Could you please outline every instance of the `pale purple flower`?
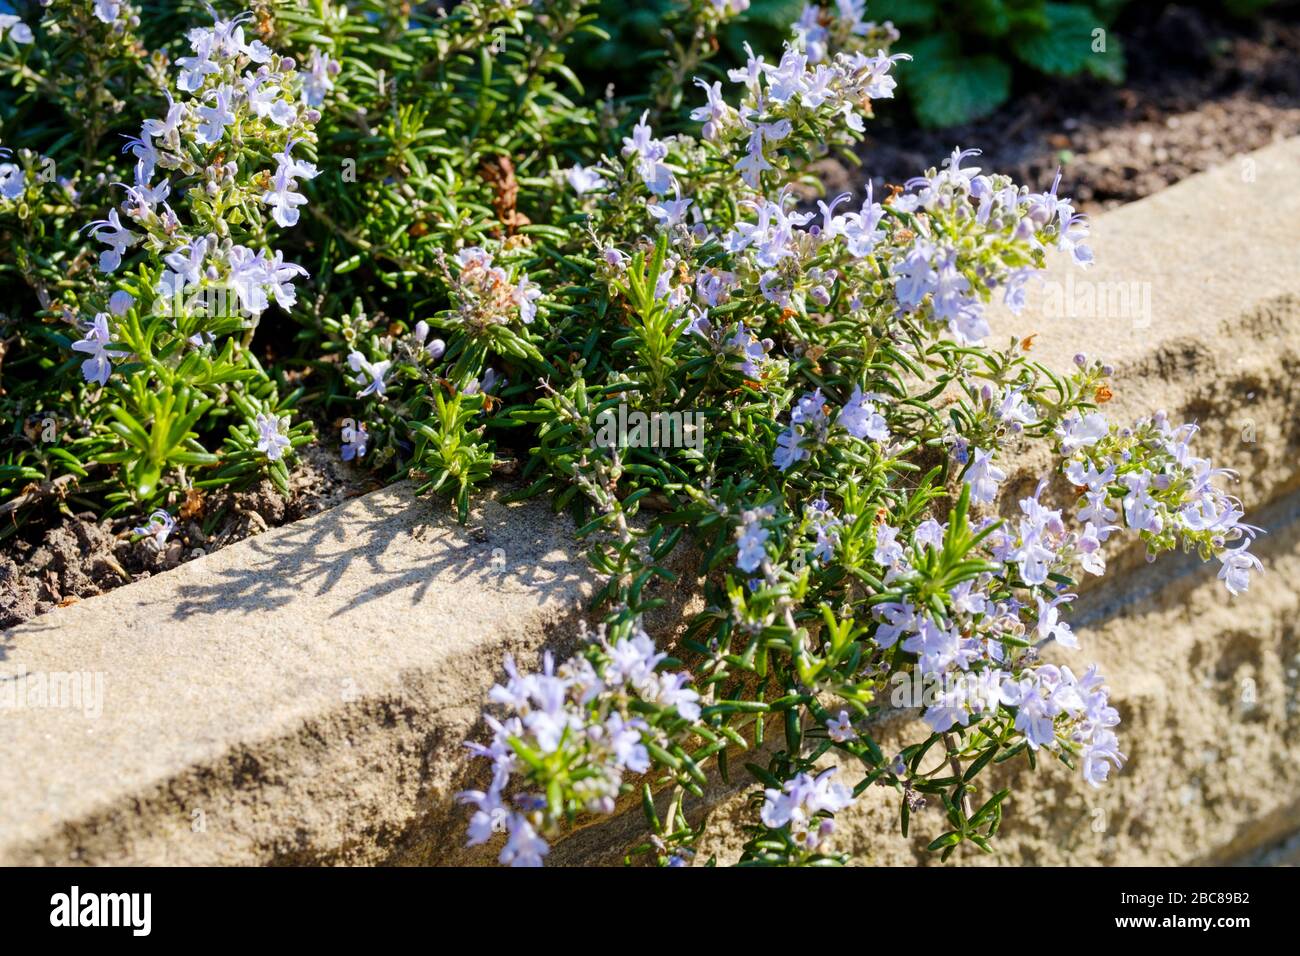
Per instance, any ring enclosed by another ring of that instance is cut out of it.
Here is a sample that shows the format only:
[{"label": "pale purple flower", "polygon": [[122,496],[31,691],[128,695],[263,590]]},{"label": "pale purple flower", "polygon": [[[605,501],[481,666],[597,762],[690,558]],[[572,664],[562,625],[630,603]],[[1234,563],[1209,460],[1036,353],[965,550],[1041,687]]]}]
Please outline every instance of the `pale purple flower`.
[{"label": "pale purple flower", "polygon": [[183,283],[171,282],[168,287],[179,290],[186,286],[199,284],[203,276],[205,260],[210,240],[206,237],[199,237],[163,257],[163,261]]},{"label": "pale purple flower", "polygon": [[1153,482],[1153,477],[1149,472],[1141,471],[1123,476],[1122,481],[1129,490],[1123,501],[1125,519],[1129,528],[1136,531],[1146,531],[1158,535],[1165,525],[1159,504],[1149,491]]},{"label": "pale purple flower", "polygon": [[90,327],[82,340],[72,343],[71,348],[79,352],[88,353],[89,357],[82,362],[81,369],[85,381],[105,385],[112,372],[112,359],[124,357],[127,353],[107,348],[112,338],[108,325],[108,314],[99,312],[95,317]]},{"label": "pale purple flower", "polygon": [[900,305],[909,312],[918,307],[924,297],[933,290],[938,277],[931,264],[935,248],[926,240],[918,240],[902,259],[890,267],[891,274],[900,278],[895,287],[895,294]]},{"label": "pale purple flower", "polygon": [[1076,264],[1085,268],[1091,265],[1094,259],[1093,250],[1083,241],[1089,237],[1089,230],[1085,216],[1075,215],[1062,223],[1059,237],[1057,242],[1058,248],[1069,253]]},{"label": "pale purple flower", "polygon": [[650,769],[651,763],[648,751],[643,742],[642,732],[649,729],[647,723],[640,718],[624,719],[622,715],[616,712],[608,717],[603,728],[618,765],[635,773],[645,773]]},{"label": "pale purple flower", "polygon": [[385,360],[371,363],[361,352],[354,350],[348,356],[349,366],[354,373],[358,373],[357,383],[363,386],[356,397],[361,398],[372,394],[382,398],[386,392],[386,377],[392,360]]},{"label": "pale purple flower", "polygon": [[[26,187],[25,174],[21,167],[12,163],[2,163],[0,167],[0,197],[12,201],[16,201],[24,194]],[[7,155],[7,151],[0,154]]]},{"label": "pale purple flower", "polygon": [[200,29],[191,31],[190,38],[193,56],[177,58],[176,63],[181,69],[178,85],[185,92],[195,92],[203,85],[204,79],[207,75],[220,72],[220,68],[210,59],[214,37],[210,31]]},{"label": "pale purple flower", "polygon": [[549,846],[522,814],[510,814],[507,823],[509,838],[499,857],[500,864],[521,867],[539,867],[543,865],[543,859],[549,852]]},{"label": "pale purple flower", "polygon": [[521,321],[525,324],[529,324],[535,319],[537,312],[536,300],[542,297],[543,293],[540,287],[526,276],[522,276],[517,284],[511,288],[511,299],[519,309]]},{"label": "pale purple flower", "polygon": [[873,557],[874,561],[883,568],[897,567],[903,563],[904,557],[903,543],[898,540],[899,529],[883,522],[877,528]]},{"label": "pale purple flower", "polygon": [[292,282],[297,276],[308,276],[307,270],[299,265],[284,261],[283,252],[276,250],[273,257],[265,260],[265,284],[278,304],[286,310],[292,307],[296,301],[296,291]]},{"label": "pale purple flower", "polygon": [[972,461],[964,476],[964,481],[971,489],[970,498],[973,503],[990,504],[996,499],[999,483],[1005,480],[1007,476],[1005,472],[993,464],[994,451],[975,448]]},{"label": "pale purple flower", "polygon": [[4,38],[7,32],[9,37],[15,44],[22,45],[31,44],[34,40],[34,34],[31,28],[16,15],[5,13],[0,15],[0,41]]},{"label": "pale purple flower", "polygon": [[802,446],[803,433],[797,426],[792,425],[777,435],[777,447],[773,455],[773,464],[782,472],[786,471],[793,465],[811,456],[809,450]]},{"label": "pale purple flower", "polygon": [[176,526],[175,520],[167,511],[159,509],[152,512],[144,525],[134,528],[132,533],[151,539],[153,545],[156,549],[161,550]]},{"label": "pale purple flower", "polygon": [[260,413],[254,418],[259,437],[256,447],[258,451],[263,452],[270,461],[277,461],[281,459],[285,450],[291,448],[291,439],[284,432],[289,426],[289,416],[277,416]]},{"label": "pale purple flower", "polygon": [[580,164],[576,164],[565,172],[565,179],[578,196],[604,188],[604,179],[596,169],[584,167]]},{"label": "pale purple flower", "polygon": [[806,773],[801,773],[784,782],[781,789],[769,788],[765,790],[765,800],[759,815],[763,824],[774,830],[789,825],[793,837],[807,849],[815,849],[823,839],[833,831],[833,827],[813,826],[813,820],[819,813],[835,813],[851,805],[855,801],[850,789],[831,780],[837,768],[829,768],[815,778]]},{"label": "pale purple flower", "polygon": [[1067,456],[1073,455],[1078,449],[1094,445],[1108,434],[1109,426],[1104,415],[1098,412],[1093,412],[1081,417],[1076,413],[1068,417],[1056,431],[1060,437],[1062,453]]},{"label": "pale purple flower", "polygon": [[241,307],[246,312],[252,315],[257,315],[268,309],[269,301],[265,288],[267,277],[266,260],[263,253],[254,251],[242,245],[237,245],[230,248],[226,257],[229,270],[226,281],[231,289],[235,291]]},{"label": "pale purple flower", "polygon": [[196,138],[200,143],[213,144],[221,140],[226,127],[235,122],[235,115],[232,108],[234,92],[230,86],[224,84],[208,92],[204,99],[205,104],[211,101],[212,105],[200,105],[197,109],[197,114],[202,120],[196,130]]},{"label": "pale purple flower", "polygon": [[736,562],[739,569],[747,573],[751,573],[758,569],[766,558],[765,544],[770,536],[770,531],[762,525],[763,519],[770,516],[770,508],[760,508],[744,512],[742,526],[737,529],[738,551]]},{"label": "pale purple flower", "polygon": [[869,438],[878,442],[887,442],[891,436],[885,420],[868,396],[864,395],[859,386],[855,386],[854,390],[848,401],[838,414],[836,422],[854,437],[860,439]]},{"label": "pale purple flower", "polygon": [[129,293],[124,290],[116,290],[111,295],[108,302],[109,312],[115,316],[121,317],[126,314],[135,303],[135,298]]},{"label": "pale purple flower", "polygon": [[176,102],[172,97],[169,91],[164,91],[168,102],[168,109],[163,119],[144,119],[142,126],[142,135],[165,141],[171,141],[178,137],[182,122],[187,114],[187,108],[185,104]]},{"label": "pale purple flower", "polygon": [[289,174],[288,166],[281,165],[271,180],[271,187],[262,195],[262,202],[272,208],[272,217],[277,224],[285,228],[293,226],[298,222],[300,213],[297,207],[308,202],[306,197],[296,191],[298,182]]},{"label": "pale purple flower", "polygon": [[328,94],[334,88],[333,77],[340,71],[340,64],[313,46],[308,58],[307,69],[303,75],[303,84],[301,92],[302,101],[310,107],[317,108],[322,106]]},{"label": "pale purple flower", "polygon": [[350,461],[366,456],[369,438],[368,432],[363,424],[357,423],[349,423],[342,428],[341,433],[342,445],[340,451],[342,461]]},{"label": "pale purple flower", "polygon": [[1226,550],[1218,556],[1222,564],[1217,578],[1223,581],[1229,592],[1235,596],[1246,591],[1249,587],[1251,570],[1263,572],[1263,566],[1259,559],[1246,550],[1247,546],[1243,545],[1236,549]]},{"label": "pale purple flower", "polygon": [[92,221],[86,228],[94,228],[93,235],[95,239],[110,246],[101,253],[99,264],[100,270],[105,273],[111,273],[118,268],[127,249],[139,242],[140,237],[132,233],[122,225],[116,209],[111,209],[106,220]]},{"label": "pale purple flower", "polygon": [[707,141],[716,141],[721,125],[729,120],[733,112],[732,108],[726,103],[722,93],[722,85],[720,81],[710,84],[697,76],[693,82],[705,91],[706,104],[693,110],[690,115],[692,120],[703,123],[702,136]]},{"label": "pale purple flower", "polygon": [[684,686],[690,678],[686,672],[656,674],[657,684],[653,681],[638,688],[639,695],[646,701],[675,709],[680,717],[690,721],[698,720],[700,716],[699,695],[695,690]]},{"label": "pale purple flower", "polygon": [[863,258],[870,255],[878,243],[886,237],[884,231],[878,227],[884,216],[884,210],[882,205],[873,201],[873,186],[869,179],[867,186],[867,195],[859,211],[854,213],[847,213],[841,218],[838,230],[844,237],[849,254],[857,258]]},{"label": "pale purple flower", "polygon": [[760,341],[749,332],[742,321],[725,343],[728,350],[739,353],[739,359],[736,365],[745,377],[752,380],[762,379],[762,364],[766,361],[767,352],[772,344],[766,340]]},{"label": "pale purple flower", "polygon": [[1058,607],[1067,597],[1047,602],[1041,596],[1035,595],[1039,615],[1036,627],[1036,632],[1039,640],[1053,640],[1061,646],[1068,648],[1078,648],[1077,638],[1068,624],[1060,618]]},{"label": "pale purple flower", "polygon": [[653,193],[660,196],[666,195],[673,187],[674,181],[671,171],[663,161],[667,158],[668,147],[665,142],[655,139],[647,122],[648,110],[643,113],[633,130],[633,136],[624,138],[622,152],[623,157],[635,157],[636,167],[638,173],[649,190]]},{"label": "pale purple flower", "polygon": [[651,215],[665,228],[671,228],[683,222],[685,215],[694,201],[689,198],[682,199],[678,194],[678,198],[671,200],[663,199],[656,203],[649,204],[647,208]]},{"label": "pale purple flower", "polygon": [[995,411],[997,418],[1003,423],[1015,425],[1031,425],[1037,423],[1038,419],[1037,411],[1031,403],[1026,400],[1021,389],[1017,389],[1007,386],[1000,402]]},{"label": "pale purple flower", "polygon": [[1079,563],[1088,573],[1098,576],[1104,575],[1106,563],[1102,545],[1111,530],[1115,530],[1115,526],[1105,525],[1099,528],[1091,521],[1087,521],[1083,532],[1076,543]]},{"label": "pale purple flower", "polygon": [[871,99],[893,98],[897,83],[896,79],[889,74],[895,62],[912,60],[911,55],[904,53],[885,55],[882,50],[876,57],[868,59],[869,78],[865,90],[866,96]]},{"label": "pale purple flower", "polygon": [[826,725],[828,735],[833,742],[842,743],[858,739],[858,735],[846,710],[840,710],[838,716],[827,720]]},{"label": "pale purple flower", "polygon": [[918,525],[913,534],[913,539],[916,544],[923,547],[928,546],[938,551],[942,547],[947,524],[943,524],[930,517]]},{"label": "pale purple flower", "polygon": [[808,59],[807,55],[787,46],[777,66],[765,66],[768,98],[774,103],[783,104],[804,90]]}]

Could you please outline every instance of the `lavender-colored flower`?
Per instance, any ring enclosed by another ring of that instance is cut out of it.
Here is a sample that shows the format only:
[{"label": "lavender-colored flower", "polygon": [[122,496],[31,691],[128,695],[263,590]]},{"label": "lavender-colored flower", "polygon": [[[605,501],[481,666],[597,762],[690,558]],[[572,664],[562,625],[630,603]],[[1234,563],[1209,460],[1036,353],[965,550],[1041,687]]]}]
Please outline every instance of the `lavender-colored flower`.
[{"label": "lavender-colored flower", "polygon": [[672,200],[664,199],[647,207],[651,215],[665,228],[671,228],[683,222],[685,215],[694,201],[689,198],[683,199],[679,197]]},{"label": "lavender-colored flower", "polygon": [[202,121],[196,129],[196,139],[202,144],[214,144],[222,139],[225,128],[235,122],[235,115],[233,109],[234,90],[229,85],[223,85],[209,91],[203,103],[212,100],[212,105],[200,105],[196,111]]},{"label": "lavender-colored flower", "polygon": [[776,441],[777,447],[773,455],[773,463],[780,471],[784,472],[800,461],[810,457],[810,451],[802,445],[803,435],[802,430],[797,426],[791,425],[778,434]]},{"label": "lavender-colored flower", "polygon": [[277,461],[281,459],[286,449],[291,448],[291,441],[288,435],[284,433],[289,427],[289,416],[278,416],[259,413],[254,420],[259,437],[256,447],[258,451],[263,452],[270,461]]},{"label": "lavender-colored flower", "polygon": [[132,533],[151,539],[154,546],[158,551],[162,549],[171,533],[175,530],[176,523],[173,517],[166,511],[160,509],[152,512],[144,525],[134,528]]},{"label": "lavender-colored flower", "polygon": [[1056,432],[1060,439],[1062,452],[1067,456],[1073,455],[1077,450],[1094,445],[1108,434],[1109,426],[1104,415],[1096,411],[1083,416],[1074,413],[1067,417]]},{"label": "lavender-colored flower", "polygon": [[527,818],[520,814],[511,814],[507,822],[509,836],[505,846],[500,853],[499,860],[504,865],[524,867],[539,867],[543,865],[543,859],[549,852],[549,844],[536,831]]},{"label": "lavender-colored flower", "polygon": [[1227,550],[1218,556],[1222,566],[1217,577],[1224,582],[1229,592],[1235,596],[1248,590],[1250,571],[1263,571],[1263,565],[1256,556],[1249,553],[1244,545],[1234,550]]},{"label": "lavender-colored flower", "polygon": [[306,197],[295,191],[297,187],[296,177],[313,178],[319,173],[314,164],[293,158],[290,153],[294,145],[291,141],[277,157],[277,170],[271,180],[271,187],[262,195],[262,202],[272,208],[272,217],[278,225],[285,228],[295,225],[299,218],[298,206],[307,204]]},{"label": "lavender-colored flower", "polygon": [[519,309],[520,319],[524,324],[529,324],[535,319],[537,312],[536,301],[541,298],[543,294],[541,288],[526,276],[521,276],[517,284],[511,288],[511,299]]},{"label": "lavender-colored flower", "polygon": [[665,142],[655,139],[647,122],[648,110],[643,113],[633,130],[633,136],[624,138],[622,153],[624,157],[635,157],[636,169],[648,189],[657,196],[667,195],[673,188],[674,179],[670,169],[664,162],[668,153],[668,147]]},{"label": "lavender-colored flower", "polygon": [[826,725],[828,735],[833,742],[842,743],[858,739],[858,734],[854,728],[846,710],[840,710],[838,716],[827,720]]},{"label": "lavender-colored flower", "polygon": [[860,439],[869,438],[878,442],[887,442],[890,437],[888,426],[883,416],[879,413],[870,396],[865,395],[859,386],[855,386],[854,391],[836,419],[836,423],[854,437]]},{"label": "lavender-colored flower", "polygon": [[340,453],[343,461],[349,461],[362,458],[366,455],[369,438],[368,432],[362,423],[350,424],[344,426],[341,431],[342,443]]},{"label": "lavender-colored flower", "polygon": [[578,196],[582,196],[589,192],[602,189],[605,183],[604,179],[596,169],[584,167],[580,164],[576,164],[565,172],[565,179]]},{"label": "lavender-colored flower", "polygon": [[108,317],[106,313],[98,313],[82,340],[72,343],[71,348],[79,352],[88,353],[89,357],[82,362],[81,369],[85,381],[105,385],[112,372],[112,359],[124,357],[127,353],[107,348],[112,338],[108,325]]},{"label": "lavender-colored flower", "polygon": [[1078,641],[1069,625],[1060,619],[1058,605],[1069,598],[1060,598],[1049,602],[1037,595],[1038,617],[1036,632],[1040,641],[1053,640],[1062,647],[1078,648]]},{"label": "lavender-colored flower", "polygon": [[4,13],[0,15],[0,41],[4,38],[7,32],[9,37],[15,44],[22,45],[31,44],[34,40],[34,34],[31,28],[16,15]]},{"label": "lavender-colored flower", "polygon": [[354,373],[358,373],[358,383],[364,387],[357,394],[358,399],[372,394],[382,398],[386,392],[386,377],[391,364],[390,359],[372,363],[359,352],[354,350],[348,356],[349,366]]},{"label": "lavender-colored flower", "polygon": [[971,499],[972,503],[989,504],[996,499],[999,483],[1005,480],[1007,476],[1005,472],[992,463],[994,451],[976,448],[973,451],[973,459],[964,476],[964,480],[971,490]]},{"label": "lavender-colored flower", "polygon": [[108,304],[109,312],[115,316],[121,317],[127,313],[135,303],[135,298],[129,293],[123,290],[117,290],[110,296]]},{"label": "lavender-colored flower", "polygon": [[771,532],[761,524],[764,519],[771,516],[772,511],[770,507],[747,510],[742,517],[742,526],[737,529],[738,551],[736,563],[739,569],[747,573],[751,573],[758,569],[766,558],[765,546]]},{"label": "lavender-colored flower", "polygon": [[838,542],[842,520],[832,512],[830,504],[824,495],[808,503],[805,509],[805,514],[816,537],[816,544],[813,550],[814,558],[827,562],[832,559],[835,547]]},{"label": "lavender-colored flower", "polygon": [[199,29],[191,32],[190,36],[191,46],[194,56],[179,57],[176,61],[181,70],[177,85],[185,92],[195,92],[203,85],[204,79],[207,75],[220,72],[220,67],[209,59],[213,51],[213,35],[211,31]]},{"label": "lavender-colored flower", "polygon": [[766,361],[767,353],[772,344],[767,340],[759,340],[748,331],[743,322],[740,322],[725,344],[728,351],[738,353],[739,358],[736,365],[745,377],[752,380],[762,379],[762,366]]},{"label": "lavender-colored flower", "polygon": [[333,78],[340,70],[340,64],[318,49],[313,47],[309,56],[301,92],[302,102],[315,109],[323,105],[327,96],[334,86]]},{"label": "lavender-colored flower", "polygon": [[899,529],[883,522],[877,527],[876,540],[873,552],[873,560],[883,568],[889,568],[901,565],[904,560],[904,551],[902,543],[898,541]]},{"label": "lavender-colored flower", "polygon": [[99,267],[102,272],[111,273],[118,268],[127,249],[139,242],[141,238],[133,234],[122,225],[116,209],[111,209],[106,220],[93,221],[85,228],[94,228],[93,237],[111,247],[100,254]]},{"label": "lavender-colored flower", "polygon": [[[24,195],[26,188],[25,174],[22,168],[12,163],[2,163],[0,167],[0,198],[12,201],[16,201]],[[0,153],[0,155],[7,155],[7,153]]]},{"label": "lavender-colored flower", "polygon": [[765,790],[765,800],[759,816],[766,827],[777,829],[789,825],[793,837],[807,849],[815,849],[833,830],[833,826],[813,825],[813,819],[822,813],[836,813],[854,803],[852,792],[846,787],[831,780],[837,768],[829,768],[815,777],[803,772],[784,782],[781,789],[769,788]]}]

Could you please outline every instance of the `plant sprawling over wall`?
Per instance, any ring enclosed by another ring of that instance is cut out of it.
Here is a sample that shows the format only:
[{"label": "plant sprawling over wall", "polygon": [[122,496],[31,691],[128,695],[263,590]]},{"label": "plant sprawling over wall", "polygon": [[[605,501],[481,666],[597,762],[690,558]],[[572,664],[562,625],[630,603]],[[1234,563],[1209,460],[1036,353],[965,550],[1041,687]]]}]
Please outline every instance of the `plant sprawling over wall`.
[{"label": "plant sprawling over wall", "polygon": [[[284,486],[301,446],[322,438],[386,477],[408,476],[467,516],[474,492],[497,470],[518,472],[517,497],[545,494],[573,515],[604,586],[592,604],[600,625],[581,654],[531,670],[512,661],[487,702],[483,788],[465,793],[471,842],[497,841],[502,862],[539,863],[563,828],[640,790],[648,839],[630,851],[669,865],[690,862],[699,832],[681,808],[712,771],[755,781],[749,864],[840,863],[833,819],[870,786],[894,792],[904,833],[925,801],[942,810],[922,818],[931,850],[991,849],[1008,793],[986,783],[995,762],[1063,763],[1097,786],[1125,761],[1103,675],[1073,660],[1080,642],[1064,618],[1080,575],[1101,575],[1116,540],[1138,537],[1152,555],[1180,547],[1217,562],[1228,591],[1240,594],[1259,565],[1224,474],[1190,449],[1195,429],[1157,414],[1136,423],[1106,420],[1107,366],[1082,355],[1070,369],[1043,368],[1018,344],[989,341],[988,304],[1023,305],[1026,285],[1051,255],[1088,265],[1087,226],[1055,183],[1039,192],[980,166],[978,150],[960,148],[889,195],[821,197],[808,164],[854,143],[910,58],[889,52],[897,32],[844,2],[803,11],[780,52],[720,72],[707,63],[717,31],[747,7],[743,0],[694,0],[679,7],[668,51],[630,106],[582,86],[565,57],[601,38],[582,0],[466,0],[446,11],[394,3],[286,0],[208,15],[194,5],[54,1],[0,21],[0,111],[8,157],[0,168],[5,442],[0,488],[20,521],[50,497],[144,520],[137,533],[164,541],[191,496],[268,477]],[[1054,464],[1006,519],[993,510],[1013,452],[1031,441],[1050,448]],[[646,630],[670,583],[685,573],[706,601],[679,639]],[[899,753],[884,753],[872,736],[875,716],[894,706],[917,706],[927,729]],[[681,99],[690,127],[662,133]]]}]

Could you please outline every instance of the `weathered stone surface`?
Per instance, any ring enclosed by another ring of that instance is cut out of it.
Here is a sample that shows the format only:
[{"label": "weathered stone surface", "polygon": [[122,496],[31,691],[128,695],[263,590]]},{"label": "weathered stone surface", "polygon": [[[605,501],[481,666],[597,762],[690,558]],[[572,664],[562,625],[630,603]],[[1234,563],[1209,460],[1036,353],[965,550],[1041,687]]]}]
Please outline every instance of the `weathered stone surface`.
[{"label": "weathered stone surface", "polygon": [[[1300,399],[1300,192],[1289,185],[1300,172],[1300,138],[1283,141],[1093,220],[1095,264],[1084,271],[1055,253],[1041,283],[1031,283],[1027,307],[1019,318],[1000,308],[992,315],[993,343],[1034,336],[1030,355],[1052,369],[1069,369],[1077,353],[1112,364],[1114,398],[1102,410],[1114,421],[1131,421],[1165,408],[1174,420],[1196,421],[1202,429],[1193,446],[1242,477],[1233,490],[1252,511],[1299,487],[1300,422],[1295,414]],[[1003,500],[1006,511],[1032,489],[1048,463],[1047,449],[1032,445],[1015,464]],[[1112,557],[1111,572],[1121,574],[1142,563],[1140,547]],[[1084,586],[1108,585],[1091,578]]]},{"label": "weathered stone surface", "polygon": [[495,493],[484,497],[464,529],[437,503],[415,499],[408,485],[396,485],[299,523],[271,531],[142,582],[44,616],[4,633],[0,680],[26,674],[27,690],[42,675],[75,670],[102,677],[102,708],[50,707],[0,710],[0,863],[163,863],[377,862],[409,858],[416,844],[460,845],[463,822],[449,800],[465,772],[461,743],[479,718],[484,691],[499,674],[504,652],[532,662],[544,641],[562,652],[572,643],[592,579],[585,559],[572,544],[573,526],[538,502],[506,507]]},{"label": "weathered stone surface", "polygon": [[[475,777],[459,744],[476,729],[483,698],[507,650],[531,662],[544,644],[563,652],[573,645],[592,579],[567,522],[538,504],[508,507],[489,494],[463,530],[437,503],[417,501],[399,485],[101,597],[53,612],[0,637],[0,703],[17,674],[89,673],[103,678],[102,714],[93,719],[72,707],[0,709],[0,863],[145,863],[480,862],[488,855],[461,850],[464,814],[451,795]],[[1063,767],[1042,765],[1008,810],[997,861],[1015,863],[1190,863],[1242,858],[1300,829],[1295,613],[1300,541],[1295,520],[1298,434],[1295,376],[1300,348],[1300,140],[1291,140],[1101,218],[1094,224],[1098,265],[1088,272],[1052,271],[1060,283],[1149,283],[1151,315],[1055,317],[1041,289],[1022,318],[997,317],[998,336],[1038,334],[1033,354],[1059,368],[1078,350],[1109,360],[1116,369],[1110,415],[1136,417],[1157,408],[1201,421],[1200,452],[1241,471],[1240,496],[1270,533],[1258,550],[1268,569],[1246,596],[1232,601],[1208,571],[1176,557],[1146,568],[1133,554],[1113,561],[1120,573],[1080,599],[1083,650],[1065,660],[1098,660],[1112,684],[1130,764],[1104,791],[1090,791]],[[933,833],[932,814],[918,813],[910,842],[895,834],[895,806],[882,790],[841,821],[844,843],[877,864],[930,862],[920,849]],[[555,846],[555,862],[609,862],[643,834],[637,812],[586,829]],[[719,783],[708,794],[716,829],[705,848],[726,861],[738,851],[741,796]],[[906,713],[880,728],[887,749],[906,736]],[[1041,462],[1028,457],[1010,484],[1019,493]]]}]

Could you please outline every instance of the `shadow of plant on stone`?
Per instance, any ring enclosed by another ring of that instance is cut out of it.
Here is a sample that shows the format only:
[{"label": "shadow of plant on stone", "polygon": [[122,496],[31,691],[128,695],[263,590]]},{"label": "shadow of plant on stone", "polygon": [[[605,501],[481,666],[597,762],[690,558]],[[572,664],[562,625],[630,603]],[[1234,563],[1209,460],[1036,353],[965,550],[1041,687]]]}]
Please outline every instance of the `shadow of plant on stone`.
[{"label": "shadow of plant on stone", "polygon": [[[591,577],[580,555],[556,549],[557,532],[573,534],[569,521],[552,517],[545,529],[530,519],[538,510],[504,504],[494,497],[482,501],[463,527],[442,502],[414,497],[408,485],[397,485],[385,493],[368,495],[340,508],[248,541],[246,546],[253,558],[243,567],[218,570],[201,583],[183,585],[172,616],[180,620],[216,610],[250,615],[304,600],[322,600],[329,604],[329,618],[342,618],[384,595],[408,590],[411,604],[423,602],[436,582],[516,594],[534,592],[540,605],[545,590]],[[370,583],[341,595],[336,590],[341,579],[360,571]]]}]

